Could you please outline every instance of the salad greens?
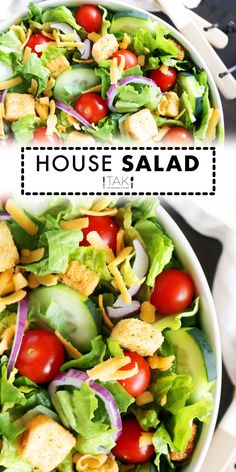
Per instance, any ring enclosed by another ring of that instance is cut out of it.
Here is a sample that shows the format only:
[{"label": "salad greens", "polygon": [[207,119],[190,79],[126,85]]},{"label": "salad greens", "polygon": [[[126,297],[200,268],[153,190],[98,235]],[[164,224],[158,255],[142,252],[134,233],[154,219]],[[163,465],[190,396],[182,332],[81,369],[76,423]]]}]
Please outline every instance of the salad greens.
[{"label": "salad greens", "polygon": [[[187,302],[185,308],[163,315],[157,308],[152,295],[156,289],[158,277],[171,271],[186,274],[175,251],[174,243],[158,221],[157,201],[153,198],[124,201],[105,197],[101,200],[89,199],[72,203],[66,199],[51,199],[45,212],[36,216],[25,210],[25,216],[38,227],[33,237],[20,219],[14,220],[11,216],[12,200],[7,201],[8,220],[1,218],[7,212],[0,211],[0,235],[3,228],[9,232],[6,244],[11,240],[20,255],[11,268],[7,267],[1,272],[11,277],[20,273],[26,283],[20,290],[8,289],[0,296],[0,467],[8,472],[33,472],[34,468],[43,469],[39,458],[27,451],[31,432],[43,427],[34,448],[43,447],[48,470],[62,472],[74,472],[81,458],[92,457],[94,461],[103,460],[108,470],[119,471],[126,460],[121,453],[120,438],[131,420],[144,436],[148,435],[147,455],[142,458],[132,456],[132,451],[140,448],[135,442],[135,432],[130,434],[127,443],[128,462],[133,465],[132,472],[177,470],[191,459],[202,424],[209,421],[213,405],[213,391],[216,374],[214,356],[205,335],[200,328],[200,295]],[[49,377],[38,377],[45,374],[42,367],[42,354],[53,364],[52,353],[40,340],[45,333],[52,336],[64,353],[61,361]],[[115,232],[115,239],[99,246],[86,244],[85,232],[91,223],[91,218],[95,219],[97,226],[90,229],[103,239],[106,225]],[[24,354],[28,359],[37,348],[38,356],[37,365],[25,370],[23,354],[25,339],[38,334],[38,344]],[[140,358],[150,373],[143,390],[134,392],[135,380],[140,374]],[[70,446],[60,446],[60,456],[54,453],[60,434],[73,441]],[[19,294],[27,304],[27,325],[22,323],[22,300],[14,301]],[[31,258],[39,248],[44,248],[41,259],[28,263],[22,256]],[[48,443],[48,431],[52,423],[56,431]],[[13,355],[15,367],[9,369],[9,360]],[[0,253],[0,264],[8,264]],[[15,353],[14,343],[18,343],[19,352]],[[16,297],[11,304],[11,293]],[[149,309],[155,315],[151,320]],[[50,448],[53,452],[52,460],[49,452]]]},{"label": "salad greens", "polygon": [[[19,143],[35,143],[93,145],[95,141],[112,143],[127,142],[159,142],[168,143],[168,136],[178,144],[180,134],[184,128],[186,144],[210,144],[222,138],[219,110],[213,105],[206,73],[194,63],[189,52],[179,42],[165,25],[145,14],[134,10],[122,11],[111,11],[101,5],[92,7],[98,23],[91,26],[85,12],[80,21],[79,8],[69,8],[63,5],[52,8],[44,8],[29,2],[28,13],[18,25],[13,25],[6,31],[0,34],[0,100],[3,106],[0,117],[2,133],[0,139],[5,140],[12,137]],[[97,100],[100,104],[99,112],[97,108]],[[88,115],[88,105],[92,111]],[[171,129],[173,134],[167,135]],[[147,132],[142,132],[144,126]]]}]

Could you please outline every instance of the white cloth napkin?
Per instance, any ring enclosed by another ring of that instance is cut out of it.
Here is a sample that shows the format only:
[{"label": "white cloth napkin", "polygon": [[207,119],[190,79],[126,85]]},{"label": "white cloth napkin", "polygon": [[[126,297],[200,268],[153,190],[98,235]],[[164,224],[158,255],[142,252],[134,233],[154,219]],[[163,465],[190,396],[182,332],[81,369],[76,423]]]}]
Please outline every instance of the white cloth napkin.
[{"label": "white cloth napkin", "polygon": [[216,272],[213,288],[213,298],[215,303],[220,329],[223,354],[223,358],[228,374],[236,386],[236,364],[235,360],[236,346],[236,213],[234,201],[230,198],[222,197],[219,200],[216,198],[209,200],[208,199],[172,198],[167,199],[168,203],[183,216],[186,221],[197,231],[205,235],[219,239],[222,243],[223,249]]}]

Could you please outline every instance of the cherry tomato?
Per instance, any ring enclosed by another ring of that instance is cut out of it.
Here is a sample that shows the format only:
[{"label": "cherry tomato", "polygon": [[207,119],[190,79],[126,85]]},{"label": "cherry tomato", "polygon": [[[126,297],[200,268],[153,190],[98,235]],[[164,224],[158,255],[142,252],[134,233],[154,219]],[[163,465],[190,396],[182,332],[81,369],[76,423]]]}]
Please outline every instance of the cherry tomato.
[{"label": "cherry tomato", "polygon": [[55,133],[51,136],[47,135],[46,132],[47,129],[43,127],[42,128],[38,128],[34,131],[33,136],[33,141],[35,144],[40,143],[53,146],[54,145],[60,145],[61,141],[59,137]]},{"label": "cherry tomato", "polygon": [[137,65],[138,63],[138,59],[136,55],[131,51],[129,50],[121,49],[114,53],[111,58],[117,58],[117,61],[118,65],[120,64],[121,60],[121,56],[124,56],[125,60],[125,62],[124,69],[128,69],[133,67]]},{"label": "cherry tomato", "polygon": [[16,366],[19,371],[20,375],[26,376],[34,382],[39,383],[44,383],[52,381],[58,373],[60,368],[64,362],[64,350],[62,344],[54,333],[44,330],[30,330],[24,335],[19,354],[17,359]]},{"label": "cherry tomato", "polygon": [[38,45],[43,45],[51,41],[52,40],[40,33],[36,33],[31,35],[26,45],[27,47],[31,48],[32,52],[36,53],[39,56],[37,57],[41,57],[42,53],[43,52],[37,52],[34,48]]},{"label": "cherry tomato", "polygon": [[115,252],[116,246],[116,239],[118,230],[118,226],[112,218],[108,216],[88,216],[89,224],[87,228],[82,229],[83,234],[84,238],[80,244],[82,246],[88,246],[89,244],[86,238],[88,233],[92,231],[96,231],[106,244]]},{"label": "cherry tomato", "polygon": [[75,16],[77,24],[78,24],[83,27],[85,31],[89,33],[93,32],[97,32],[101,29],[102,23],[102,14],[100,10],[97,6],[88,4],[87,4],[80,6],[76,12]]},{"label": "cherry tomato", "polygon": [[129,370],[135,367],[136,363],[138,368],[138,373],[132,377],[124,380],[119,380],[119,382],[129,394],[135,397],[144,392],[148,387],[150,383],[151,371],[148,363],[142,356],[137,353],[126,351],[123,355],[130,357],[131,362],[122,368],[121,370]]},{"label": "cherry tomato", "polygon": [[159,274],[156,278],[155,285],[153,292],[152,292],[150,300],[160,314],[165,315],[175,314],[184,310],[189,306],[194,296],[195,290],[193,282],[190,276],[184,272],[180,270],[176,269],[168,269]]},{"label": "cherry tomato", "polygon": [[166,67],[162,65],[159,69],[152,70],[149,75],[152,80],[159,86],[162,92],[164,92],[170,90],[174,85],[177,79],[177,75],[175,69],[171,67]]},{"label": "cherry tomato", "polygon": [[122,425],[122,432],[120,436],[117,441],[116,445],[112,451],[116,458],[117,458],[123,462],[134,463],[140,463],[148,461],[154,453],[154,449],[153,445],[146,446],[140,447],[139,442],[140,437],[143,431],[137,420],[135,418],[131,419],[127,419],[123,420]]},{"label": "cherry tomato", "polygon": [[192,145],[193,143],[193,139],[189,131],[187,130],[183,127],[177,127],[179,126],[175,127],[172,127],[166,134],[162,140],[162,142],[164,142],[168,144],[177,144]]},{"label": "cherry tomato", "polygon": [[98,123],[98,121],[102,119],[106,116],[108,112],[108,108],[106,103],[99,94],[93,93],[87,93],[80,96],[76,101],[74,107],[75,111],[81,115],[90,123]]}]

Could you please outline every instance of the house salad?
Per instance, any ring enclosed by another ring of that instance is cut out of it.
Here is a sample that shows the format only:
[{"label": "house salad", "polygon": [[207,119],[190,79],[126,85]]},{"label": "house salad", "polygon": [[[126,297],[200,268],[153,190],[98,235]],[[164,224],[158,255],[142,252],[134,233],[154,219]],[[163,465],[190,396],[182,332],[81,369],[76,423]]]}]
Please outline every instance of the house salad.
[{"label": "house salad", "polygon": [[122,11],[109,11],[101,5],[84,4],[74,8],[63,6],[41,8],[30,2],[27,16],[0,35],[0,136],[2,144],[14,139],[19,142],[44,143],[51,145],[93,145],[97,142],[161,142],[165,144],[210,144],[221,138],[220,112],[212,103],[206,71],[198,67],[191,58],[191,54],[173,37],[172,32],[162,23],[141,12],[128,10]]},{"label": "house salad", "polygon": [[213,353],[199,323],[199,297],[196,293],[192,278],[184,269],[175,252],[174,244],[157,219],[156,199],[132,200],[127,203],[104,197],[99,200],[70,201],[61,199],[53,200],[41,217],[22,210],[12,199],[8,200],[0,215],[0,361],[1,365],[0,388],[0,432],[1,440],[0,463],[1,469],[10,472],[90,471],[115,472],[120,471],[147,472],[175,470],[190,461],[203,423],[208,421],[213,405],[213,390],[216,371]]}]

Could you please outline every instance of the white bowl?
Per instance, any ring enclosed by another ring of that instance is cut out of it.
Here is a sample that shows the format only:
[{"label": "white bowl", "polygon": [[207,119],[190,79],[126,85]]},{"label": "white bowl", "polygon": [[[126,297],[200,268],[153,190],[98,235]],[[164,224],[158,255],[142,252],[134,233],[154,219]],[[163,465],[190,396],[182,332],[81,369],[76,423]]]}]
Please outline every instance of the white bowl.
[{"label": "white bowl", "polygon": [[170,236],[174,243],[176,251],[180,260],[185,268],[191,275],[194,281],[197,293],[200,294],[201,301],[200,310],[201,314],[200,322],[201,326],[207,337],[215,355],[217,372],[217,376],[214,394],[214,406],[209,423],[203,425],[202,431],[191,460],[190,464],[182,469],[186,472],[199,472],[205,458],[214,432],[219,406],[221,387],[222,363],[221,347],[220,336],[217,317],[211,293],[206,279],[200,264],[193,250],[188,241],[180,229],[164,208],[160,206],[157,208],[158,219],[165,229],[167,234]]},{"label": "white bowl", "polygon": [[[103,0],[100,2],[97,0],[89,0],[88,3],[93,4],[102,4],[111,10],[117,11],[118,10],[135,10],[149,15],[151,19],[155,20],[165,25],[182,45],[190,52],[193,60],[196,64],[207,72],[213,106],[220,110],[220,123],[224,133],[224,121],[222,105],[219,93],[211,73],[209,70],[207,65],[199,55],[197,51],[186,38],[173,27],[158,17],[139,8],[120,1]],[[87,3],[80,0],[48,0],[40,2],[39,6],[43,8],[48,7],[54,7],[60,5],[64,5],[73,7],[85,3]],[[11,19],[1,22],[0,29],[3,31],[9,27],[14,23],[20,21],[21,18],[27,14],[27,9],[20,6],[20,3],[19,8],[16,7],[15,13],[12,14]]]}]

